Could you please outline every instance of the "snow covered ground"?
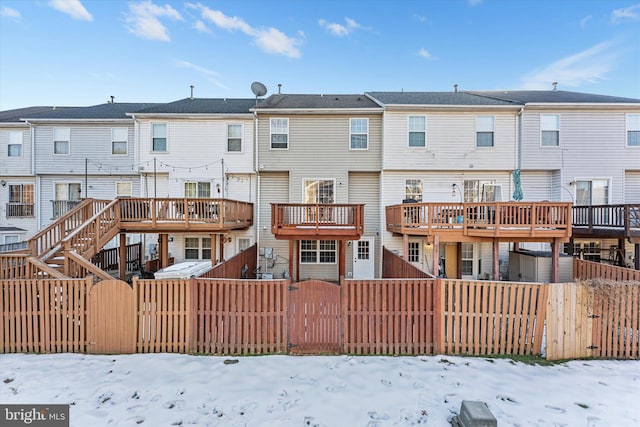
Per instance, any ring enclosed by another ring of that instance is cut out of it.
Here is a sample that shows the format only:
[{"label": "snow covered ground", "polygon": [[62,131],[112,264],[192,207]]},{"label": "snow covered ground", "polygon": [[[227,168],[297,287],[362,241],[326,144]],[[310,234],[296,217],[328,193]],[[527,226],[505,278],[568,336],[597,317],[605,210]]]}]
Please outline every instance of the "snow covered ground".
[{"label": "snow covered ground", "polygon": [[534,366],[502,359],[468,358],[444,356],[422,357],[377,357],[325,356],[311,357],[269,356],[232,358],[170,354],[95,356],[74,354],[36,355],[11,354],[0,356],[0,402],[40,404],[70,403],[71,426],[81,427],[106,426],[329,426],[449,426],[449,418],[459,410],[462,399],[485,401],[501,426],[614,426],[640,426],[640,361],[575,361],[552,366]]}]

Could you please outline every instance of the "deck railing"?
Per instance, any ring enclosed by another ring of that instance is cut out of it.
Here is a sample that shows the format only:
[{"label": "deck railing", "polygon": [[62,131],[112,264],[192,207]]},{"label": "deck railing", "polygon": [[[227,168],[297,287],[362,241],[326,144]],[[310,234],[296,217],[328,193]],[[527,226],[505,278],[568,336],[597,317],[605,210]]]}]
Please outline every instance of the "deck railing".
[{"label": "deck railing", "polygon": [[524,236],[536,233],[553,232],[559,236],[569,236],[571,229],[571,203],[557,202],[535,202],[531,203],[513,202],[499,202],[497,203],[464,203],[460,204],[440,203],[408,203],[386,207],[386,216],[387,230],[395,233],[406,234],[432,234],[436,232],[459,232],[465,235],[485,235],[520,234]]},{"label": "deck railing", "polygon": [[118,200],[114,200],[77,228],[61,241],[62,246],[65,252],[76,251],[81,257],[90,258],[96,254],[108,241],[116,235],[119,230],[118,212]]},{"label": "deck railing", "polygon": [[23,217],[35,217],[34,210],[34,203],[6,203],[6,218]]},{"label": "deck railing", "polygon": [[250,226],[253,222],[253,203],[226,199],[190,198],[167,198],[159,199],[137,198],[119,199],[120,222],[126,223],[152,222],[155,226],[158,222],[167,223],[197,223],[218,224],[220,228],[240,228]]},{"label": "deck railing", "polygon": [[600,228],[624,229],[627,235],[633,230],[640,232],[640,204],[620,204],[616,205],[605,205],[573,206],[573,227],[585,227],[589,229]]},{"label": "deck railing", "polygon": [[52,205],[52,209],[53,215],[51,219],[56,219],[61,217],[69,212],[83,201],[79,200],[51,200]]},{"label": "deck railing", "polygon": [[333,230],[340,229],[346,229],[353,230],[357,233],[362,234],[364,221],[364,205],[360,204],[272,204],[272,230],[275,235],[282,229],[298,229],[303,228],[307,229],[312,228],[318,232],[323,228],[329,228]]}]

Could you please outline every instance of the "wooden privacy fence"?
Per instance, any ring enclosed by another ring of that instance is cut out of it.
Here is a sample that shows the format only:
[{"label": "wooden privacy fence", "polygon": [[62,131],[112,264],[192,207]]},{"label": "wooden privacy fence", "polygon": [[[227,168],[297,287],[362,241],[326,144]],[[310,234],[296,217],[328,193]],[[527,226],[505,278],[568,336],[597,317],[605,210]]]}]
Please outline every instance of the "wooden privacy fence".
[{"label": "wooden privacy fence", "polygon": [[433,276],[421,270],[408,262],[403,258],[384,247],[383,248],[383,259],[382,278],[431,278]]},{"label": "wooden privacy fence", "polygon": [[97,353],[166,352],[219,354],[246,354],[327,352],[357,354],[476,354],[534,355],[541,353],[546,319],[546,353],[549,360],[589,356],[640,359],[640,285],[631,283],[600,286],[581,284],[540,284],[432,279],[344,280],[339,285],[320,281],[293,283],[288,280],[243,280],[194,278],[186,280],[134,280],[132,286],[117,280],[105,280],[96,284],[89,279],[0,280],[0,310],[2,314],[0,329],[0,352],[74,352]]},{"label": "wooden privacy fence", "polygon": [[616,281],[631,281],[640,282],[640,270],[636,270],[597,262],[582,260],[574,257],[574,277],[577,279],[593,279],[598,278]]}]

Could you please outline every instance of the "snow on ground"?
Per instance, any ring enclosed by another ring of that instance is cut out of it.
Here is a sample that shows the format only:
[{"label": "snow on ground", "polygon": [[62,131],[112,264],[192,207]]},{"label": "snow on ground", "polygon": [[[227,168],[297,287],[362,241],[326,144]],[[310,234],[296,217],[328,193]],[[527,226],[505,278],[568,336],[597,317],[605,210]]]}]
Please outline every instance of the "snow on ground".
[{"label": "snow on ground", "polygon": [[71,426],[81,427],[106,426],[324,426],[450,426],[448,419],[459,410],[462,399],[485,401],[501,427],[510,426],[640,426],[640,361],[574,361],[552,366],[535,366],[509,360],[442,356],[423,357],[277,356],[240,357],[236,358],[169,354],[98,356],[75,354],[36,355],[10,354],[0,356],[0,402],[39,404],[70,403]]}]

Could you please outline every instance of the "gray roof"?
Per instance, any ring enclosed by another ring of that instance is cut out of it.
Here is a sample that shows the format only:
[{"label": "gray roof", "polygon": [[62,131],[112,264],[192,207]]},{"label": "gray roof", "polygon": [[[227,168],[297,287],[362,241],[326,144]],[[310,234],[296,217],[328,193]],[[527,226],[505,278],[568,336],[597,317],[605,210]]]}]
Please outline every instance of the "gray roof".
[{"label": "gray roof", "polygon": [[465,93],[468,93],[499,100],[515,102],[523,104],[530,103],[567,103],[571,104],[592,103],[640,103],[640,99],[636,99],[621,97],[555,90],[545,91],[506,91],[469,91]]},{"label": "gray roof", "polygon": [[[0,111],[0,122],[20,122],[23,117],[31,116],[44,113],[51,111],[55,107],[47,106],[32,106],[34,107],[29,107],[10,110]],[[57,107],[61,109],[68,108],[70,107]]]},{"label": "gray roof", "polygon": [[250,108],[254,107],[256,102],[255,99],[219,98],[187,98],[169,103],[160,104],[147,108],[142,109],[134,112],[140,114],[235,114],[250,113]]},{"label": "gray roof", "polygon": [[518,103],[513,101],[496,99],[480,96],[465,92],[365,92],[371,97],[386,105],[445,105],[468,106],[503,106],[518,105]]},{"label": "gray roof", "polygon": [[381,107],[366,96],[357,94],[275,94],[270,96],[258,104],[258,109],[364,109],[378,109]]},{"label": "gray roof", "polygon": [[73,120],[77,119],[82,120],[95,119],[99,120],[102,119],[106,120],[113,119],[131,119],[125,113],[133,112],[159,104],[155,103],[106,103],[93,106],[83,107],[70,107],[50,109],[48,111],[37,114],[25,114],[21,118],[30,119],[52,119]]},{"label": "gray roof", "polygon": [[0,232],[24,232],[27,230],[20,228],[11,226],[3,227],[0,227]]}]

